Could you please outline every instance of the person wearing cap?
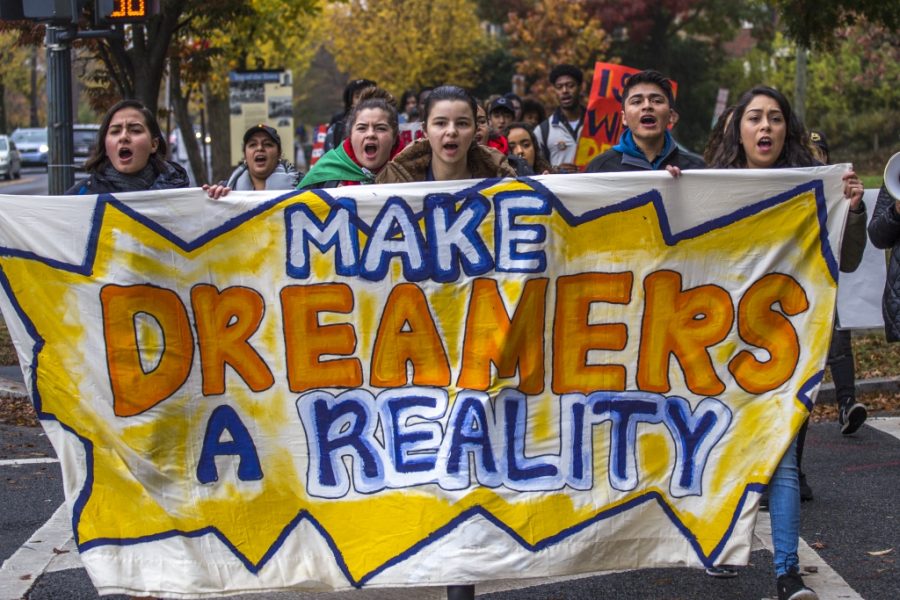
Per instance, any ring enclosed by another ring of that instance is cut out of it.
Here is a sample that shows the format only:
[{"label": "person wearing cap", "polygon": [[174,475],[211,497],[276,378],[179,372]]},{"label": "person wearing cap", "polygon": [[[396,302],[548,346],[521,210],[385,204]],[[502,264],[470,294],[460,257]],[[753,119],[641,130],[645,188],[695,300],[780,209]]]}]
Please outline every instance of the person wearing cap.
[{"label": "person wearing cap", "polygon": [[515,109],[511,100],[506,97],[502,96],[492,101],[489,112],[490,125],[495,131],[500,132],[504,131],[515,119]]},{"label": "person wearing cap", "polygon": [[674,98],[670,81],[656,70],[645,70],[630,76],[622,88],[622,118],[625,129],[617,144],[590,161],[585,172],[612,172],[654,170],[668,170],[677,176],[682,169],[704,168],[705,164],[701,157],[680,149],[669,131],[669,125],[677,119],[674,112]]},{"label": "person wearing cap", "polygon": [[508,154],[509,148],[508,142],[506,138],[502,133],[514,119],[515,113],[512,103],[509,99],[503,96],[500,96],[493,99],[490,103],[488,112],[489,124],[489,134],[486,145],[496,149],[504,154]]},{"label": "person wearing cap", "polygon": [[583,72],[573,65],[561,64],[554,67],[549,74],[549,79],[557,98],[559,105],[547,120],[541,123],[536,134],[542,151],[556,170],[561,173],[573,173],[578,171],[575,161],[578,141],[584,122],[585,109],[581,102]]},{"label": "person wearing cap", "polygon": [[516,94],[512,92],[508,92],[503,96],[510,101],[512,109],[514,110],[514,121],[519,123],[522,119],[523,111],[522,99]]},{"label": "person wearing cap", "polygon": [[226,195],[232,190],[246,191],[261,190],[287,190],[295,188],[301,174],[288,162],[282,158],[282,146],[280,136],[274,128],[265,124],[258,124],[248,129],[243,136],[244,159],[227,180],[215,185],[204,185],[203,189],[207,192],[210,198],[219,198]]}]

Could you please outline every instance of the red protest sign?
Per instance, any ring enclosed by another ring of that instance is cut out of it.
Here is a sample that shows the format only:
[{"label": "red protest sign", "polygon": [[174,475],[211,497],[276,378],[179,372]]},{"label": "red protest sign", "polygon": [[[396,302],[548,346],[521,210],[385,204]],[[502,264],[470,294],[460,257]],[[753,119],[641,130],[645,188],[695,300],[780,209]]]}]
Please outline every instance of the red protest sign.
[{"label": "red protest sign", "polygon": [[315,128],[314,132],[313,143],[310,161],[310,167],[314,165],[324,154],[326,150],[324,150],[328,126],[327,124],[322,124]]}]

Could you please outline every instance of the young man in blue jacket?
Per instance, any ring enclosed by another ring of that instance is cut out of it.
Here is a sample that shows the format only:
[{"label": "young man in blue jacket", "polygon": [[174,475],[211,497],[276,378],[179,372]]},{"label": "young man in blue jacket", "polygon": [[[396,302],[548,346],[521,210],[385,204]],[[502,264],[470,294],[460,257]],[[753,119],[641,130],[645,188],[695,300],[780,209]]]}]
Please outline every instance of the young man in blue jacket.
[{"label": "young man in blue jacket", "polygon": [[679,149],[668,129],[673,118],[674,100],[671,84],[667,78],[655,70],[644,70],[628,78],[622,92],[622,118],[626,128],[618,144],[592,160],[586,168],[586,172],[609,172],[659,170],[669,167],[680,169],[705,168],[705,164],[700,157]]}]

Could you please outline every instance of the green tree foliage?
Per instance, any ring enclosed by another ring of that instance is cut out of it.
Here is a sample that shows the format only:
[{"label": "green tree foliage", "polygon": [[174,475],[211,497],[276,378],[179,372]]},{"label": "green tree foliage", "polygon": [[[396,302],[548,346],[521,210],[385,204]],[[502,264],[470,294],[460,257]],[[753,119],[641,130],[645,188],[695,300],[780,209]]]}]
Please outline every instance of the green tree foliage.
[{"label": "green tree foliage", "polygon": [[590,3],[591,13],[597,17],[613,39],[609,52],[620,57],[622,64],[641,69],[654,68],[679,83],[676,106],[681,119],[674,132],[677,139],[694,151],[702,151],[708,137],[717,91],[720,86],[720,70],[728,63],[728,56],[724,49],[726,43],[734,39],[745,23],[751,23],[757,42],[765,47],[772,35],[772,13],[763,3],[740,0],[671,0],[622,2],[615,0],[596,0]]},{"label": "green tree foliage", "polygon": [[[834,38],[830,48],[821,47],[810,52],[808,59],[807,120],[807,127],[824,131],[829,141],[832,161],[851,161],[863,170],[879,173],[888,156],[900,150],[900,35],[895,31],[860,20],[854,25],[839,28],[833,32]],[[736,60],[726,72],[726,77],[737,94],[759,83],[775,86],[793,100],[796,45],[779,34],[775,39],[771,51],[754,50],[740,60]]]},{"label": "green tree foliage", "polygon": [[809,48],[816,46],[830,47],[840,43],[839,37],[834,35],[836,30],[843,29],[861,22],[882,26],[889,31],[897,31],[900,26],[900,3],[895,0],[773,0],[788,35],[801,46]]},{"label": "green tree foliage", "polygon": [[448,83],[469,87],[476,84],[482,62],[493,46],[492,40],[481,26],[473,0],[351,0],[345,3],[331,3],[326,13],[326,44],[340,69],[352,77],[368,78],[399,94],[403,90]]}]

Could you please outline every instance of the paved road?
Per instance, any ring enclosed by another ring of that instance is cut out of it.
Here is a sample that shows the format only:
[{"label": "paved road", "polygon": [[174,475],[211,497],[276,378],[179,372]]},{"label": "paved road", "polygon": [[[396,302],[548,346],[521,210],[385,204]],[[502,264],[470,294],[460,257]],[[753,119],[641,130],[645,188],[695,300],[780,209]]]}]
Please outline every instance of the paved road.
[{"label": "paved road", "polygon": [[[818,591],[822,600],[896,600],[900,595],[900,511],[896,498],[900,485],[900,417],[874,419],[855,436],[843,439],[832,422],[810,426],[804,465],[817,498],[803,507],[801,564],[812,572],[805,579]],[[47,440],[39,428],[0,426],[0,506],[0,560],[0,600],[94,599],[98,597],[78,559],[77,551],[72,542],[68,512],[61,506],[62,494],[59,469]],[[761,512],[751,562],[735,580],[715,580],[694,569],[652,569],[563,580],[534,581],[526,579],[479,585],[476,589],[478,598],[497,600],[665,599],[694,600],[726,598],[756,600],[775,597],[767,515]],[[372,590],[322,594],[300,593],[264,594],[251,597],[284,600],[385,600],[393,598],[439,600],[446,597],[442,588],[422,588],[411,590]]]},{"label": "paved road", "polygon": [[[46,170],[44,168],[32,167],[30,168],[23,168],[21,179],[8,181],[4,180],[0,180],[0,194],[19,195],[48,195],[48,179]],[[84,173],[76,173],[75,176],[76,182],[86,176]]]}]

